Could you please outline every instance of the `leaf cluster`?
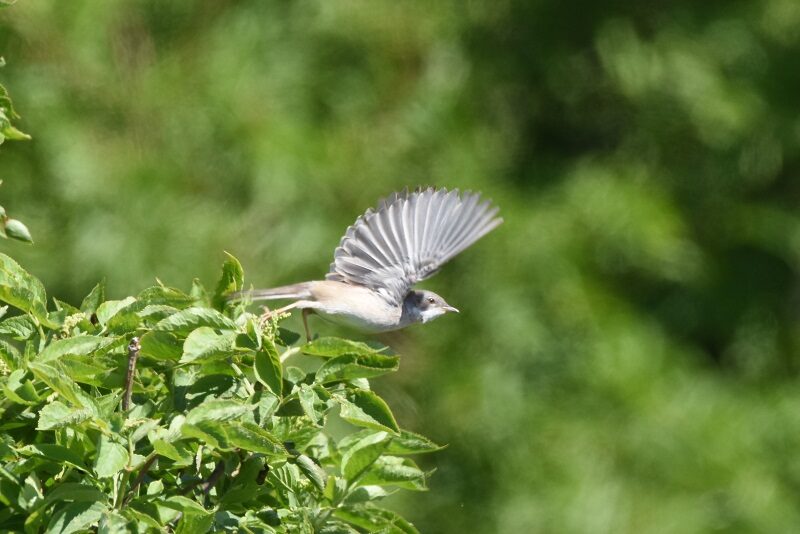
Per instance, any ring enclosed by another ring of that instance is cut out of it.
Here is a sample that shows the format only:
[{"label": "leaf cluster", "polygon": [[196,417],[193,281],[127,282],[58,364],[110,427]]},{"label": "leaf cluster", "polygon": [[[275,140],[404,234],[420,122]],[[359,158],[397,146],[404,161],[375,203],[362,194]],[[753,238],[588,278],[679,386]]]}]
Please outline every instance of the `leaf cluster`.
[{"label": "leaf cluster", "polygon": [[[44,286],[9,257],[0,254],[0,299],[23,312],[0,321],[0,531],[39,532],[221,532],[368,532],[405,533],[417,531],[410,523],[378,503],[396,489],[426,490],[427,474],[408,455],[436,451],[439,447],[422,436],[400,429],[388,405],[370,388],[369,379],[398,369],[398,357],[381,347],[335,338],[324,338],[297,345],[298,335],[224,301],[224,294],[242,287],[243,275],[239,262],[233,256],[224,263],[222,279],[212,295],[195,279],[188,293],[160,284],[122,300],[106,300],[102,282],[77,307],[55,300],[55,310],[48,310]],[[130,387],[131,404],[125,409],[126,388]]]}]

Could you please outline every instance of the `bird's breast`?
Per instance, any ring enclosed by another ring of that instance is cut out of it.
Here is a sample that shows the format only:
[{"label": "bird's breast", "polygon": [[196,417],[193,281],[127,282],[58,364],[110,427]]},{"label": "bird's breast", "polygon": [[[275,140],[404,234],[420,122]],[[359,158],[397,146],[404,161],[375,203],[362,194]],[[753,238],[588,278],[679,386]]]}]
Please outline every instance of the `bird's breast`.
[{"label": "bird's breast", "polygon": [[379,332],[392,330],[402,327],[401,321],[402,309],[398,306],[393,306],[375,292],[367,288],[334,281],[321,281],[313,283],[310,289],[315,303],[314,309],[320,316],[338,324],[368,332]]}]

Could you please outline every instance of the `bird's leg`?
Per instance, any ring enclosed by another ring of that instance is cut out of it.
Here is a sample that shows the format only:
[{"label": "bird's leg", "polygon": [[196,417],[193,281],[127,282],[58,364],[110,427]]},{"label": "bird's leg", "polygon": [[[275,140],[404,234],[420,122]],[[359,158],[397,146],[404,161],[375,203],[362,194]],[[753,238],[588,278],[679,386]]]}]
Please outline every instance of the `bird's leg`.
[{"label": "bird's leg", "polygon": [[259,318],[258,323],[263,327],[272,317],[288,311],[296,307],[300,302],[295,302],[288,305],[278,309],[274,310],[270,310],[264,305],[264,312]]},{"label": "bird's leg", "polygon": [[309,308],[304,308],[302,311],[302,318],[307,340],[307,342],[310,342],[312,338],[309,328],[308,323],[308,316],[313,313],[313,310]]}]

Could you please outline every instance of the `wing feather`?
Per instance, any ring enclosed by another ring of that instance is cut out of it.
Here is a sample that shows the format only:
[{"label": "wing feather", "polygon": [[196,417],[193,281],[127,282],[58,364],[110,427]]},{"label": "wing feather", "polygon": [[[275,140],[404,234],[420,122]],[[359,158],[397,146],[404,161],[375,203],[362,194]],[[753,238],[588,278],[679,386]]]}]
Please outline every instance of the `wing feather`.
[{"label": "wing feather", "polygon": [[498,226],[503,220],[497,216],[498,210],[487,200],[482,200],[479,193],[466,192],[462,194],[457,190],[426,188],[410,192],[406,190],[391,195],[380,202],[375,210],[370,209],[349,227],[336,250],[327,279],[368,287],[380,293],[392,304],[400,305],[413,284],[434,275],[443,264]]}]

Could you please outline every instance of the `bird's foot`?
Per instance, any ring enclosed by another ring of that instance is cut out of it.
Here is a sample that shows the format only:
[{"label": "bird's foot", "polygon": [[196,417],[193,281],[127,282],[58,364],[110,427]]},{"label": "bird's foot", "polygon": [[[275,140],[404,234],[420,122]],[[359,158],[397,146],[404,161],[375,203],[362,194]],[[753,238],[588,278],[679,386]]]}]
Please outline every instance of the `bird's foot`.
[{"label": "bird's foot", "polygon": [[258,324],[261,329],[265,328],[268,323],[270,322],[274,315],[274,312],[270,310],[268,306],[262,306],[263,313],[259,316],[258,320]]}]

